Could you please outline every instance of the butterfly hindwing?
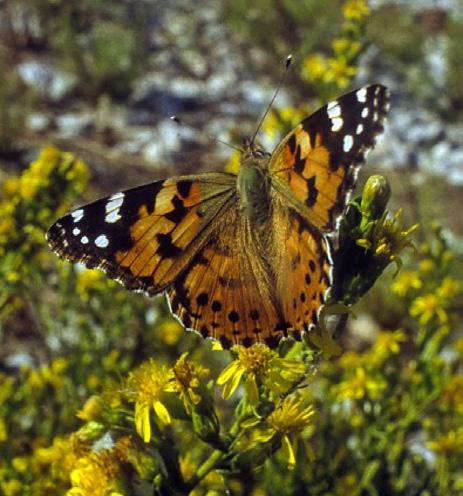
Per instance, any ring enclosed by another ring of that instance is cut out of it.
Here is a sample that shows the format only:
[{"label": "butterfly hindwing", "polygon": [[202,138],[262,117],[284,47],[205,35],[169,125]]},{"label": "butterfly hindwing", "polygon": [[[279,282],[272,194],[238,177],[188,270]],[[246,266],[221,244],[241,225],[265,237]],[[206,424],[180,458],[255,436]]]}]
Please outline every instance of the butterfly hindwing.
[{"label": "butterfly hindwing", "polygon": [[186,328],[197,330],[205,337],[212,337],[220,340],[225,348],[238,343],[247,346],[257,342],[265,342],[273,348],[287,332],[287,326],[284,321],[281,307],[272,275],[263,257],[258,238],[252,233],[252,227],[247,219],[241,215],[237,202],[235,206],[230,205],[221,225],[211,235],[209,240],[193,259],[188,271],[184,272],[167,292],[172,311],[179,318]]},{"label": "butterfly hindwing", "polygon": [[158,293],[173,281],[187,266],[219,218],[226,204],[235,193],[236,177],[228,174],[212,173],[195,176],[187,176],[158,181],[122,192],[86,205],[59,219],[48,231],[47,239],[52,248],[62,257],[73,262],[80,262],[91,268],[101,268],[112,278],[118,280],[128,288],[134,290],[142,290],[150,294]]},{"label": "butterfly hindwing", "polygon": [[302,332],[308,331],[317,325],[319,311],[325,302],[327,290],[331,287],[332,275],[329,240],[300,216],[297,212],[290,210],[288,212],[288,217],[286,233],[279,265],[278,278],[279,295],[281,294],[281,303],[285,320],[288,324],[288,330],[292,331],[293,336],[299,337]]},{"label": "butterfly hindwing", "polygon": [[383,129],[383,122],[389,106],[387,89],[381,85],[369,85],[346,94],[324,106],[299,124],[294,130],[286,136],[274,152],[269,165],[269,169],[275,189],[281,193],[287,201],[316,227],[325,232],[332,232],[336,227],[338,217],[344,211],[348,198],[354,187],[358,168],[364,161],[366,153],[374,146],[375,138]]}]

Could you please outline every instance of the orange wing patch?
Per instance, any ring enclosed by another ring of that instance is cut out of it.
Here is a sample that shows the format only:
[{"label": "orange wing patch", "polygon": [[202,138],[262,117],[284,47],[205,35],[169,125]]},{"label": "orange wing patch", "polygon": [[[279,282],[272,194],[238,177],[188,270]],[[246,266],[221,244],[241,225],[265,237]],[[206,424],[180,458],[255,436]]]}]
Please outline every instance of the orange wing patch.
[{"label": "orange wing patch", "polygon": [[[144,281],[147,291],[152,294],[159,292],[173,281],[188,264],[194,254],[201,246],[202,236],[210,225],[211,221],[218,213],[224,204],[233,194],[229,187],[216,188],[208,192],[208,185],[192,182],[179,184],[176,180],[166,180],[156,197],[153,210],[149,211],[146,205],[139,207],[137,219],[130,228],[130,236],[133,243],[128,250],[121,250],[115,253],[115,258],[119,266],[126,269],[131,277],[140,278]],[[226,190],[231,192],[224,197]],[[220,201],[214,201],[221,195]]]},{"label": "orange wing patch", "polygon": [[285,143],[282,153],[278,157],[278,162],[274,165],[276,177],[288,184],[294,197],[310,210],[310,219],[313,224],[323,230],[329,230],[333,222],[332,215],[332,209],[340,197],[340,191],[346,176],[346,169],[340,168],[333,170],[330,166],[330,151],[323,145],[320,133],[311,138],[307,131],[305,131],[301,123],[295,130],[292,138]]}]

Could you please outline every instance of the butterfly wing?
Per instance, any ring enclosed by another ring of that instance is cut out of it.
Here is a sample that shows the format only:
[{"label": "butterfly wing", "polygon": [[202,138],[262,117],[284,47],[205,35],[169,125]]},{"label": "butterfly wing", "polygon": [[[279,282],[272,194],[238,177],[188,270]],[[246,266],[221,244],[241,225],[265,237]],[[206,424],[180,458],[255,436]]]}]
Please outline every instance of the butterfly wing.
[{"label": "butterfly wing", "polygon": [[118,193],[108,198],[102,199],[82,207],[59,219],[48,231],[47,240],[54,251],[63,258],[73,262],[80,262],[91,268],[99,268],[128,288],[154,294],[163,290],[177,278],[182,271],[186,269],[226,209],[226,204],[236,195],[236,176],[219,173],[210,173],[193,176],[186,176],[159,181]]},{"label": "butterfly wing", "polygon": [[274,193],[279,202],[288,207],[286,219],[282,219],[281,224],[287,225],[285,239],[279,244],[282,248],[277,279],[285,321],[296,331],[308,330],[317,324],[319,311],[325,302],[327,292],[332,284],[332,276],[330,251],[331,243],[325,234],[334,232],[339,218],[355,185],[358,168],[364,160],[367,152],[373,147],[376,135],[381,132],[388,107],[388,93],[385,87],[378,85],[370,85],[342,96],[338,100],[331,102],[300,123],[281,143],[272,155],[269,165],[269,171]]},{"label": "butterfly wing", "polygon": [[281,307],[288,330],[294,337],[298,338],[302,332],[312,329],[318,322],[318,314],[321,308],[325,304],[326,294],[331,285],[332,277],[332,271],[330,253],[330,242],[321,232],[303,219],[301,215],[292,209],[288,209],[285,214],[280,215],[281,219],[280,225],[286,226],[279,229],[282,239],[276,244],[280,247],[276,261],[277,267],[276,278]]},{"label": "butterfly wing", "polygon": [[232,206],[230,205],[220,224],[205,245],[195,256],[188,271],[184,272],[168,292],[171,309],[179,318],[185,327],[199,331],[203,337],[212,337],[220,340],[223,346],[227,348],[235,344],[249,346],[256,342],[264,342],[274,348],[286,333],[287,329],[272,273],[262,254],[264,250],[260,243],[260,238],[255,235],[255,228],[240,211],[238,201]]},{"label": "butterfly wing", "polygon": [[287,202],[314,226],[325,232],[331,232],[335,229],[338,218],[344,210],[349,197],[354,187],[359,166],[363,163],[366,153],[374,146],[375,138],[383,129],[383,122],[389,106],[388,90],[383,85],[369,85],[346,94],[324,106],[299,124],[294,130],[286,136],[273,153],[269,165],[269,171],[274,189],[284,196]]}]

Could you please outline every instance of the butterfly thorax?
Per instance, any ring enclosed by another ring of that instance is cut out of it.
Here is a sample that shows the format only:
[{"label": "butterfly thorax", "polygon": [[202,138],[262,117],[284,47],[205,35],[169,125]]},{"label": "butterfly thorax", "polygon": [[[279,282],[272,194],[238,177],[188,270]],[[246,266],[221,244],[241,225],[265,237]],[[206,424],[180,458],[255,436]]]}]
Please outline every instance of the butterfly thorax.
[{"label": "butterfly thorax", "polygon": [[241,210],[254,227],[261,227],[265,225],[265,221],[269,218],[269,213],[271,202],[269,191],[270,189],[270,183],[267,171],[267,166],[270,155],[259,148],[249,147],[242,154],[237,184],[240,201]]}]

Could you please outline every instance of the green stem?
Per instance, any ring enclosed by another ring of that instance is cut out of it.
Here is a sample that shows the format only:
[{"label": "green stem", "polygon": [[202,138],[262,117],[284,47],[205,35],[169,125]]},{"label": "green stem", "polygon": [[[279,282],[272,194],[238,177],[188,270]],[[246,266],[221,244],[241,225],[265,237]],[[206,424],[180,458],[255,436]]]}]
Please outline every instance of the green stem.
[{"label": "green stem", "polygon": [[207,460],[199,467],[195,476],[187,482],[187,484],[191,490],[211,471],[218,466],[225,460],[227,456],[224,452],[219,450],[215,450]]}]

